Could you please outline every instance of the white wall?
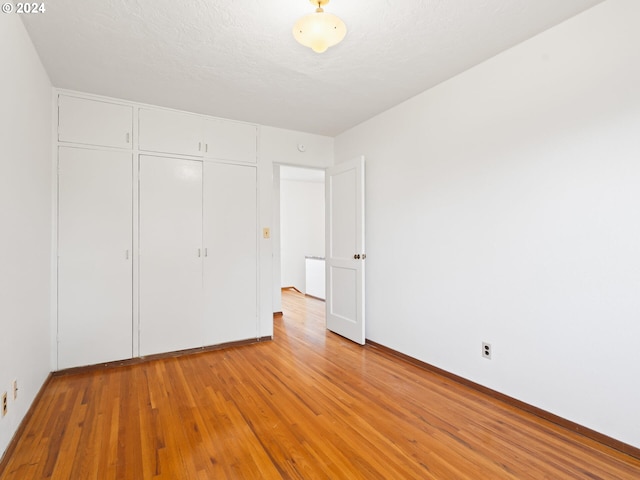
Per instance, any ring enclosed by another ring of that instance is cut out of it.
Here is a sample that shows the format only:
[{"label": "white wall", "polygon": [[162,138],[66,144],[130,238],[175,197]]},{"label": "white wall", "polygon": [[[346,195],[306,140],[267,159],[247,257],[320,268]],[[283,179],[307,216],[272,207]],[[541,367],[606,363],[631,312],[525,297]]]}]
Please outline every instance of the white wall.
[{"label": "white wall", "polygon": [[[315,168],[327,167],[333,165],[334,157],[334,139],[330,137],[279,128],[262,126],[260,136],[260,156],[263,161],[282,164]],[[302,151],[297,147],[302,146]]]},{"label": "white wall", "polygon": [[[372,340],[640,448],[640,184],[640,28],[640,3],[636,0],[610,0],[338,136],[335,145],[337,163],[360,154],[366,155],[367,315],[366,337]],[[493,360],[480,358],[481,341],[493,343]]]},{"label": "white wall", "polygon": [[[8,415],[0,420],[0,456],[4,451],[50,371],[50,290],[52,219],[51,123],[52,117],[51,84],[18,15],[0,15],[0,63],[2,70],[0,77],[0,221],[1,228],[0,241],[0,393],[8,392]],[[18,399],[14,402],[11,389],[13,379],[19,382]]]},{"label": "white wall", "polygon": [[[259,337],[273,337],[273,320],[274,304],[273,281],[273,255],[274,249],[273,238],[266,239],[261,236],[259,244],[259,281],[258,285],[259,305]],[[259,127],[258,173],[258,212],[261,228],[267,228],[272,229],[273,213],[273,198],[274,194],[273,181],[273,162],[262,154],[262,142],[263,138],[262,127]]]},{"label": "white wall", "polygon": [[301,292],[306,293],[305,268],[305,255],[324,257],[325,233],[324,183],[281,179],[280,184],[280,210],[281,246],[281,287],[295,286]]}]

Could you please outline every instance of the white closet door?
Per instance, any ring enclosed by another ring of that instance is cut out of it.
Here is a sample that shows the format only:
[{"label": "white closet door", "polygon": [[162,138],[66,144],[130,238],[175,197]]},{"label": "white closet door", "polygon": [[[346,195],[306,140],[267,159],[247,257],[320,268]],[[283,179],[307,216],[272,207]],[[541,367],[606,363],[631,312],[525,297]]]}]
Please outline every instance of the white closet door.
[{"label": "white closet door", "polygon": [[204,176],[204,246],[207,254],[204,259],[205,311],[205,343],[210,344],[218,344],[258,337],[257,322],[257,246],[256,167],[205,163]]},{"label": "white closet door", "polygon": [[140,156],[140,251],[139,264],[140,276],[139,299],[140,322],[140,356],[199,347],[203,345],[202,326],[202,162],[149,156]]},{"label": "white closet door", "polygon": [[159,109],[139,108],[139,149],[147,151],[199,156],[203,156],[204,148],[202,128],[203,121],[201,117],[196,115]]},{"label": "white closet door", "polygon": [[132,357],[132,157],[131,153],[98,151],[75,148],[59,148],[58,273],[58,368],[62,369],[128,358]]},{"label": "white closet door", "polygon": [[224,120],[220,119],[209,118],[204,122],[205,157],[245,162],[256,164],[257,159],[257,127],[254,125]]},{"label": "white closet door", "polygon": [[131,149],[132,145],[133,113],[133,107],[105,102],[60,95],[58,102],[59,107],[58,114],[58,138],[60,142],[70,142],[91,145],[118,147]]}]

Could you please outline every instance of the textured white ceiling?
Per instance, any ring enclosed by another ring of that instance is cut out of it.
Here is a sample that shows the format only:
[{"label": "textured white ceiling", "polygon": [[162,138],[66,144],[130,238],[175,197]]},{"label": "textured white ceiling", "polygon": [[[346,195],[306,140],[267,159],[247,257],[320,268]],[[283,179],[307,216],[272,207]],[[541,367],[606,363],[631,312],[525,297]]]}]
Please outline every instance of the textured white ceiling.
[{"label": "textured white ceiling", "polygon": [[320,55],[296,43],[290,31],[296,19],[314,10],[307,0],[46,0],[46,13],[21,17],[55,86],[239,120],[333,136],[602,1],[596,0],[334,0],[324,9],[341,17],[349,28],[345,41]]}]

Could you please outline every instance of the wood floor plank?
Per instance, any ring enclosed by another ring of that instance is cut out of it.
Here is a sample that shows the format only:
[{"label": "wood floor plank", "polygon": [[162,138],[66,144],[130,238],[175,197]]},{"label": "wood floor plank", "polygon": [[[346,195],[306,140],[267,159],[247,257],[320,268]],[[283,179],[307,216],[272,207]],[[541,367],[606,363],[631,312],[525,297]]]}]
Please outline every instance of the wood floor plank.
[{"label": "wood floor plank", "polygon": [[283,316],[274,319],[275,341],[177,357],[158,359],[139,364],[52,377],[26,425],[10,458],[4,460],[0,480],[59,479],[303,479],[519,479],[602,479],[631,480],[640,478],[640,461],[444,377],[369,346],[361,347],[327,331],[324,326],[324,303],[295,292],[283,292]]}]

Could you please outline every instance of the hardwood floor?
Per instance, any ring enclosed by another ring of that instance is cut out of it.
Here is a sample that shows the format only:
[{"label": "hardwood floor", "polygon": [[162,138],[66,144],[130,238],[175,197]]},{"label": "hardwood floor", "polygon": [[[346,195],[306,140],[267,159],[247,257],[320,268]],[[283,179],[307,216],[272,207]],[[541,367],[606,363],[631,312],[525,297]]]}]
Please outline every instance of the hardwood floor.
[{"label": "hardwood floor", "polygon": [[54,377],[44,392],[10,458],[6,459],[1,479],[252,479],[290,478],[367,479],[640,479],[640,461],[486,396],[471,389],[370,348],[358,346],[324,330],[324,303],[291,291],[283,293],[283,316],[275,319],[275,341],[79,374]]}]

